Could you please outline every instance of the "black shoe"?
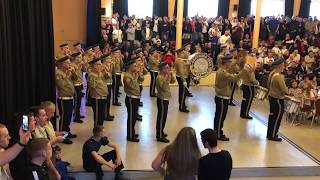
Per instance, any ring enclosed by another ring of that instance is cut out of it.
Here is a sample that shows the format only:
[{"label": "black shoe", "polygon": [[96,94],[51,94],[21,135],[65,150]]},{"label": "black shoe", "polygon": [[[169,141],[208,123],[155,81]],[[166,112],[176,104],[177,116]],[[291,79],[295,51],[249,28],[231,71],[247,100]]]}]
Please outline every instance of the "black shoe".
[{"label": "black shoe", "polygon": [[235,106],[237,105],[232,102],[231,103],[230,101],[229,106]]},{"label": "black shoe", "polygon": [[170,142],[167,138],[163,137],[164,138],[157,138],[158,143],[159,142],[168,143]]},{"label": "black shoe", "polygon": [[152,97],[157,97],[157,94],[151,94],[153,95],[149,95]]},{"label": "black shoe", "polygon": [[240,116],[241,118],[246,119],[254,119],[252,117],[248,115],[249,116]]},{"label": "black shoe", "polygon": [[139,106],[142,107],[143,106],[143,102],[139,102]]},{"label": "black shoe", "polygon": [[114,119],[116,117],[112,115],[107,116]]},{"label": "black shoe", "polygon": [[80,119],[75,119],[74,122],[78,123],[82,123],[84,122]]},{"label": "black shoe", "polygon": [[167,137],[168,135],[165,133],[163,133],[163,137]]},{"label": "black shoe", "polygon": [[80,115],[80,119],[82,119],[86,117],[84,115]]},{"label": "black shoe", "polygon": [[143,116],[139,114],[138,113],[137,117],[142,119]]},{"label": "black shoe", "polygon": [[86,105],[87,106],[91,106],[91,104],[87,102]]},{"label": "black shoe", "polygon": [[120,96],[121,95],[117,95],[118,99]]},{"label": "black shoe", "polygon": [[113,121],[115,119],[113,118],[109,116],[108,116],[103,120],[108,121]]},{"label": "black shoe", "polygon": [[272,138],[267,138],[268,140],[273,141],[279,142],[282,141],[282,138],[276,137]]},{"label": "black shoe", "polygon": [[137,117],[136,121],[137,120],[138,121],[142,121],[142,117]]},{"label": "black shoe", "polygon": [[139,136],[139,134],[135,134],[134,137],[134,138],[138,138]]},{"label": "black shoe", "polygon": [[66,138],[76,138],[78,136],[75,134],[73,134],[69,132]]},{"label": "black shoe", "polygon": [[64,144],[73,144],[73,142],[69,139],[65,139],[65,140],[61,142]]},{"label": "black shoe", "polygon": [[116,94],[120,95],[123,93],[119,92]]},{"label": "black shoe", "polygon": [[127,138],[127,141],[135,142],[139,142],[140,140],[137,138]]},{"label": "black shoe", "polygon": [[188,113],[191,112],[189,110],[185,108],[186,109],[182,109],[178,110],[181,112]]},{"label": "black shoe", "polygon": [[114,103],[111,105],[117,106],[121,106],[121,103],[117,102],[115,103]]},{"label": "black shoe", "polygon": [[194,94],[190,93],[185,96],[189,97],[193,97],[193,95]]},{"label": "black shoe", "polygon": [[218,140],[225,141],[229,141],[230,139],[224,135],[222,135],[222,136],[218,138]]}]

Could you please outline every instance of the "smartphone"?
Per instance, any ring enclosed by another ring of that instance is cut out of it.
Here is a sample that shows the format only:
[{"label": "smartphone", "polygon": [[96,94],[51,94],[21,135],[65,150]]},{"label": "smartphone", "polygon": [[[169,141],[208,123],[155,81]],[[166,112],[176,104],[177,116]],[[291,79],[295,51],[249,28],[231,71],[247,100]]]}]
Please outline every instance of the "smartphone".
[{"label": "smartphone", "polygon": [[66,139],[68,135],[68,132],[64,132],[63,138]]},{"label": "smartphone", "polygon": [[27,131],[29,130],[29,120],[27,115],[23,115],[22,118],[22,130],[26,132]]}]

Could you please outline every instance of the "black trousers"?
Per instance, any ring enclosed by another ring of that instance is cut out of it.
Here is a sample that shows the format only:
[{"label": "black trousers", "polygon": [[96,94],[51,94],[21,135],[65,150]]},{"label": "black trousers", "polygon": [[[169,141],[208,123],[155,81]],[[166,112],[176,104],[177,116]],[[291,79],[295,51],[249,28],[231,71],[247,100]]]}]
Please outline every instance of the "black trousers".
[{"label": "black trousers", "polygon": [[113,103],[118,103],[119,85],[120,87],[121,79],[121,74],[115,74],[117,75],[113,75],[113,85],[112,83],[113,89]]},{"label": "black trousers", "polygon": [[179,86],[179,110],[187,109],[186,108],[186,106],[185,101],[186,97],[187,93],[186,95],[187,88],[183,85],[183,81],[182,81],[181,77],[176,76],[177,81]]},{"label": "black trousers", "polygon": [[[96,174],[96,179],[98,180],[102,180],[102,178],[104,175],[104,174],[101,167],[103,165],[101,164],[97,162],[96,161],[95,167],[91,167],[93,168],[91,169],[86,170],[89,172],[95,172]],[[116,151],[114,150],[111,151],[106,153],[102,155],[100,156],[102,156],[104,160],[108,161],[112,161],[114,163],[117,157],[116,155]],[[121,162],[121,166],[120,164],[115,170],[114,169],[115,173],[119,173],[124,167],[124,166]]]},{"label": "black trousers", "polygon": [[233,97],[236,87],[236,83],[234,82],[233,81],[231,85],[232,87],[232,91],[229,103],[233,103]]},{"label": "black trousers", "polygon": [[241,105],[241,107],[240,116],[245,117],[245,116],[249,116],[249,113],[250,109],[254,96],[254,86],[250,86],[242,84],[243,98]]},{"label": "black trousers", "polygon": [[139,103],[140,99],[138,98],[133,98],[126,96],[125,101],[126,106],[127,110],[127,138],[134,138],[135,132],[135,126],[137,118],[138,112]]},{"label": "black trousers", "polygon": [[91,105],[93,110],[94,116],[94,127],[96,127],[98,125],[103,125],[104,120],[105,116],[106,103],[106,99],[101,99],[91,98]]},{"label": "black trousers", "polygon": [[[142,95],[143,87],[143,85],[141,84],[139,85],[140,91],[140,97]],[[140,103],[142,103],[141,98],[139,100]]]},{"label": "black trousers", "polygon": [[217,133],[218,137],[220,137],[224,134],[222,129],[223,129],[224,122],[227,114],[228,109],[229,99],[224,99],[217,96],[215,96],[215,100],[216,108],[214,120],[214,129]]},{"label": "black trousers", "polygon": [[71,122],[73,109],[73,99],[67,100],[58,99],[57,101],[60,115],[59,130],[57,131],[63,131],[70,132],[70,130],[69,126]]},{"label": "black trousers", "polygon": [[76,94],[75,92],[74,101],[75,99],[74,104],[74,119],[80,119],[80,111],[81,105],[82,93],[81,95],[83,87],[82,85],[79,86],[74,86],[75,88]]},{"label": "black trousers", "polygon": [[186,79],[187,86],[188,88],[187,90],[186,88],[186,93],[187,95],[191,94],[188,89],[189,89],[190,87],[191,78],[189,75]]},{"label": "black trousers", "polygon": [[107,85],[108,89],[108,95],[106,100],[106,104],[105,117],[111,116],[110,115],[110,109],[111,97],[112,85],[110,84],[111,85]]},{"label": "black trousers", "polygon": [[154,96],[155,95],[156,85],[156,79],[158,75],[158,72],[154,72],[150,71],[151,78],[150,91],[150,96]]},{"label": "black trousers", "polygon": [[168,100],[164,100],[159,98],[157,98],[157,104],[158,112],[157,116],[156,131],[156,137],[159,138],[163,138],[164,132],[164,130],[163,132],[166,123],[168,110],[169,101]]},{"label": "black trousers", "polygon": [[284,100],[282,99],[272,98],[274,97],[269,96],[270,112],[268,122],[267,138],[273,138],[277,137],[277,136],[281,122],[284,111]]}]

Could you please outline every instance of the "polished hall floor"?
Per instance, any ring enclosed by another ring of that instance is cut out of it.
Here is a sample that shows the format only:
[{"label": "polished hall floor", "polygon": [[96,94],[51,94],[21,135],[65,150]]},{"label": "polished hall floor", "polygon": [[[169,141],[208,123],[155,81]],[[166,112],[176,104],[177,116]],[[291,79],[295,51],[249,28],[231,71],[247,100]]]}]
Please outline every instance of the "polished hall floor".
[{"label": "polished hall floor", "polygon": [[[267,141],[265,137],[267,128],[259,119],[265,117],[269,107],[263,104],[256,105],[255,103],[262,103],[255,100],[252,110],[254,110],[255,115],[253,120],[244,120],[239,117],[239,107],[230,107],[225,124],[224,132],[231,138],[231,142],[220,142],[219,145],[224,149],[229,150],[233,158],[233,164],[235,168],[275,167],[306,167],[319,166],[319,164],[308,156],[289,141],[275,142]],[[123,105],[119,107],[112,106],[112,114],[116,116],[115,121],[111,122],[105,122],[106,134],[110,140],[119,144],[121,148],[121,153],[123,161],[127,170],[151,170],[151,163],[153,159],[157,154],[167,144],[158,143],[155,138],[155,126],[157,110],[156,105],[156,98],[149,98],[149,87],[144,87],[142,98],[144,105],[139,111],[143,116],[143,122],[137,122],[136,128],[136,132],[140,134],[140,143],[126,142],[126,109],[124,105],[124,94],[121,95],[120,101]],[[168,118],[165,130],[168,134],[170,140],[173,140],[179,130],[186,126],[191,126],[196,130],[199,145],[203,154],[207,153],[201,143],[199,133],[206,128],[213,128],[213,121],[215,109],[214,98],[214,88],[205,86],[193,87],[192,90],[194,97],[188,99],[188,105],[191,112],[187,114],[178,111],[178,88],[173,85],[172,90],[173,97],[170,102],[169,109]],[[82,164],[81,153],[83,142],[91,136],[91,131],[93,126],[92,109],[89,107],[85,107],[81,110],[87,114],[83,124],[72,124],[72,130],[80,136],[74,140],[74,144],[70,145],[61,145],[63,150],[63,159],[71,162],[74,170],[77,171],[81,170]],[[101,152],[107,150],[102,147]]]}]

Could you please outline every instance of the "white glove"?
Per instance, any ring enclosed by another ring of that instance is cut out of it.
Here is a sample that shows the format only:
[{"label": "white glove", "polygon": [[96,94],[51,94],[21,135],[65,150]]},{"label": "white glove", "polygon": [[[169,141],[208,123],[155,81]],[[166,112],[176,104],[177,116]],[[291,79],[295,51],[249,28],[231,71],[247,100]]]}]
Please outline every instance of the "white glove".
[{"label": "white glove", "polygon": [[184,81],[183,84],[186,88],[187,86],[187,82]]}]

